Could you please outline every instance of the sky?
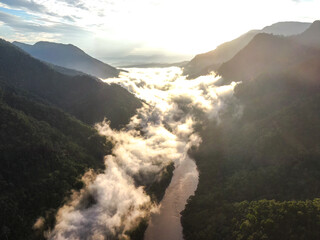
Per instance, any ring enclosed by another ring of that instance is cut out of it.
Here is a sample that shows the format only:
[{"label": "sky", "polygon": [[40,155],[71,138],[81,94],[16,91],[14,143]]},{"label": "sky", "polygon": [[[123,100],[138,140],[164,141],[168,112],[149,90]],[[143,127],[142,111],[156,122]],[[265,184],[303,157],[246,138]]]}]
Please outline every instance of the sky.
[{"label": "sky", "polygon": [[0,0],[0,37],[8,41],[19,41],[32,44],[38,41],[50,41],[74,44],[93,56],[110,63],[135,61],[140,62],[171,62],[189,60],[196,54],[205,52],[215,49],[219,44],[231,40],[252,29],[259,29],[280,21],[291,21],[312,22],[319,19],[320,0]]}]

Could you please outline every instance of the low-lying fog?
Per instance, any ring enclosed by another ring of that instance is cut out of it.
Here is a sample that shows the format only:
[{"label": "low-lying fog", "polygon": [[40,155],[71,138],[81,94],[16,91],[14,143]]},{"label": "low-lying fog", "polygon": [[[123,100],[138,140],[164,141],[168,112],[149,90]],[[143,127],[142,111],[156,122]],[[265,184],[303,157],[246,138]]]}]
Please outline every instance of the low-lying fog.
[{"label": "low-lying fog", "polygon": [[[113,154],[105,157],[106,170],[99,175],[89,171],[83,178],[87,186],[79,192],[74,192],[70,201],[58,211],[56,227],[49,234],[49,238],[54,240],[73,239],[128,239],[126,232],[136,227],[142,219],[150,219],[149,225],[144,238],[149,240],[166,239],[182,239],[182,231],[179,212],[183,210],[188,197],[194,193],[198,180],[198,174],[195,163],[189,157],[187,153],[191,146],[197,146],[201,143],[201,139],[195,131],[195,125],[206,119],[219,118],[219,111],[224,108],[225,100],[232,96],[235,84],[219,87],[213,85],[218,79],[213,76],[200,77],[193,80],[186,80],[180,68],[173,67],[169,68],[127,69],[128,73],[121,73],[119,78],[103,80],[108,83],[117,83],[127,89],[145,102],[143,106],[131,120],[125,129],[118,131],[111,129],[107,120],[96,125],[97,129],[115,144]],[[174,175],[160,206],[151,201],[150,197],[146,194],[143,187],[135,183],[149,184],[160,179],[167,166],[173,162],[175,166]]]}]

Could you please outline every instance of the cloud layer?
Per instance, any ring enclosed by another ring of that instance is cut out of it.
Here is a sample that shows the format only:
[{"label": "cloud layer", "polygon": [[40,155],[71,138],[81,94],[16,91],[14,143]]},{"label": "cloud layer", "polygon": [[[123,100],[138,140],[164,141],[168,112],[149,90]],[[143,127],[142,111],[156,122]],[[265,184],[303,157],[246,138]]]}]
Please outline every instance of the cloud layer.
[{"label": "cloud layer", "polygon": [[[125,129],[118,131],[111,129],[106,121],[96,125],[97,130],[114,143],[112,155],[106,156],[105,161],[106,169],[104,173],[96,175],[92,172],[88,172],[84,177],[86,187],[79,192],[75,192],[69,202],[58,211],[57,218],[57,224],[48,237],[53,240],[74,239],[106,239],[113,237],[120,239],[128,239],[128,231],[136,227],[142,219],[149,219],[150,215],[159,209],[146,193],[143,187],[159,181],[167,166],[173,162],[177,168],[188,159],[187,153],[191,146],[197,146],[201,141],[200,137],[194,132],[194,125],[200,122],[202,118],[218,118],[225,101],[232,96],[234,85],[222,87],[216,87],[214,84],[217,79],[212,76],[203,77],[190,81],[181,76],[181,68],[169,68],[165,69],[130,69],[129,73],[124,73],[118,78],[104,80],[109,83],[119,83],[145,101],[144,105],[131,120]],[[193,175],[198,173],[187,173]]]}]

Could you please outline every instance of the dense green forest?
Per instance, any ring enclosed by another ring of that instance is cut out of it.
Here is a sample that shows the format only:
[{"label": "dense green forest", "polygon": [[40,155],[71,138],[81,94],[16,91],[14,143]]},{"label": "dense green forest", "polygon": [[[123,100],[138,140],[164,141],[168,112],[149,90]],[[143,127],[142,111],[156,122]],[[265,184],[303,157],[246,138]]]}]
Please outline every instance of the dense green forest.
[{"label": "dense green forest", "polygon": [[111,151],[112,145],[106,141],[105,137],[100,136],[97,131],[58,109],[49,105],[26,92],[14,88],[4,83],[0,83],[0,157],[1,161],[0,176],[1,186],[0,206],[0,239],[42,239],[42,234],[33,231],[32,226],[40,215],[47,219],[45,228],[53,224],[55,212],[72,189],[82,188],[81,175],[90,168],[98,170],[104,167],[103,156]]},{"label": "dense green forest", "polygon": [[[186,239],[315,239],[319,239],[320,233],[319,220],[315,222],[316,227],[309,224],[312,218],[320,219],[319,201],[315,200],[313,204],[307,201],[319,197],[320,189],[320,99],[319,88],[302,89],[297,87],[294,83],[288,84],[289,79],[284,76],[267,76],[249,84],[240,85],[236,90],[236,95],[241,103],[246,103],[242,119],[233,119],[227,111],[220,124],[211,123],[204,127],[201,133],[203,141],[199,149],[195,150],[191,153],[196,160],[200,175],[199,184],[195,196],[190,199],[186,208],[183,212],[182,222]],[[281,201],[276,204],[277,209],[267,207],[262,212],[254,211],[254,215],[261,221],[244,233],[240,223],[245,221],[248,209],[243,210],[244,206],[254,206],[260,209],[260,204],[267,204],[262,199]],[[288,205],[285,201],[299,201],[303,202],[292,202],[297,210],[286,209]],[[267,228],[260,224],[264,221],[269,221],[269,214],[272,222],[271,227]],[[285,212],[290,212],[285,221],[276,211]],[[240,205],[244,201],[248,201],[247,205]],[[299,211],[307,211],[301,216]],[[309,232],[311,226],[313,231]]]},{"label": "dense green forest", "polygon": [[[224,67],[228,66],[227,82],[243,68],[242,75],[238,75],[243,82],[234,89],[236,101],[223,111],[220,123],[212,121],[206,123],[200,131],[203,141],[198,149],[193,149],[190,153],[196,161],[199,171],[199,185],[194,196],[189,199],[186,209],[182,213],[182,223],[185,240],[212,239],[236,240],[277,239],[315,240],[320,239],[320,151],[320,79],[319,70],[320,58],[316,50],[309,49],[302,54],[302,58],[298,60],[296,53],[305,48],[304,46],[290,50],[290,46],[297,46],[290,39],[285,48],[280,48],[282,52],[293,53],[283,56],[273,62],[268,51],[274,52],[279,45],[285,46],[287,39],[264,34],[251,41],[255,45],[262,40],[268,45],[260,45],[255,55],[250,44]],[[243,114],[235,116],[235,111],[239,106],[243,106]],[[273,64],[281,65],[282,70]],[[275,49],[270,49],[276,44]]]},{"label": "dense green forest", "polygon": [[[111,153],[112,144],[98,134],[96,130],[80,121],[92,124],[103,120],[106,116],[111,122],[111,126],[119,128],[128,122],[130,118],[141,105],[140,101],[120,86],[106,84],[97,79],[87,75],[77,76],[67,76],[56,71],[50,66],[35,59],[15,46],[4,40],[0,40],[0,183],[1,191],[0,202],[0,239],[42,239],[44,230],[54,225],[56,211],[63,203],[72,190],[82,188],[81,176],[89,169],[100,170],[104,168],[103,156]],[[33,231],[33,225],[40,216],[46,219],[44,227],[39,231]],[[72,116],[76,116],[79,120]]]},{"label": "dense green forest", "polygon": [[[103,157],[107,154],[111,154],[112,144],[98,134],[96,130],[84,123],[92,124],[103,120],[106,116],[111,122],[111,127],[120,128],[129,122],[130,118],[141,105],[140,101],[120,86],[106,84],[95,78],[85,75],[65,75],[56,71],[54,66],[40,62],[6,41],[0,39],[0,183],[1,192],[0,201],[0,239],[44,239],[43,232],[54,226],[56,210],[66,201],[72,189],[78,190],[84,187],[80,177],[89,169],[93,169],[98,172],[104,169]],[[171,179],[174,167],[172,163],[163,172],[163,176],[160,182],[153,183],[149,186],[145,186],[147,192],[155,202],[160,202]],[[138,228],[129,233],[131,239],[143,239],[144,232],[147,226],[147,221],[142,221]],[[40,216],[45,218],[45,225],[38,230],[33,229],[33,225]]]}]

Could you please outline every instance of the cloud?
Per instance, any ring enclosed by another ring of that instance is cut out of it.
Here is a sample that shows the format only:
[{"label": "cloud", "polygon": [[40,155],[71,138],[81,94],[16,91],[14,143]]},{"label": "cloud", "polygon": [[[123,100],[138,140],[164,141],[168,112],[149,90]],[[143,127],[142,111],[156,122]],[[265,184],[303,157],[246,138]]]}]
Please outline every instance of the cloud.
[{"label": "cloud", "polygon": [[66,23],[62,23],[48,20],[41,18],[34,18],[30,20],[26,20],[21,17],[6,13],[0,11],[0,21],[6,26],[10,27],[15,33],[16,39],[11,40],[18,40],[28,42],[32,40],[33,42],[39,40],[45,40],[45,39],[55,41],[63,36],[62,39],[68,39],[89,34],[89,32],[84,29],[77,26]]},{"label": "cloud", "polygon": [[29,10],[33,12],[40,12],[44,13],[48,11],[46,7],[43,5],[36,2],[32,0],[31,1],[27,0],[1,0],[1,3],[5,4],[8,6],[21,9],[25,9]]},{"label": "cloud", "polygon": [[58,2],[62,2],[66,3],[70,6],[84,10],[89,10],[88,7],[87,8],[85,2],[82,2],[78,0],[58,0]]},{"label": "cloud", "polygon": [[28,12],[30,12],[39,15],[39,14],[51,16],[56,17],[61,17],[67,19],[68,16],[61,16],[51,11],[43,4],[37,3],[36,1],[32,0],[2,0],[2,2],[1,3],[6,5],[7,6],[14,9],[20,9],[25,10]]},{"label": "cloud", "polygon": [[[108,166],[103,174],[99,174],[92,183],[88,182],[86,188],[79,192],[74,193],[71,201],[60,209],[57,215],[57,223],[54,230],[49,235],[49,239],[61,240],[66,239],[70,240],[77,239],[105,239],[106,236],[113,236],[120,240],[126,236],[125,232],[137,226],[140,220],[152,211],[153,207],[148,196],[144,192],[142,187],[136,188],[132,179],[125,174],[119,166],[112,159],[108,159]],[[84,176],[84,181],[88,178],[94,178],[91,171]]]},{"label": "cloud", "polygon": [[17,29],[22,31],[39,32],[48,32],[49,30],[50,29],[42,25],[27,21],[24,21],[19,17],[9,14],[1,12],[0,13],[0,21],[12,28]]},{"label": "cloud", "polygon": [[[186,161],[190,161],[187,152],[193,146],[198,146],[201,140],[194,129],[195,125],[208,118],[218,118],[226,103],[232,96],[234,85],[218,87],[213,84],[219,79],[212,76],[201,77],[194,80],[186,80],[180,68],[167,68],[165,69],[130,69],[129,73],[124,73],[118,78],[104,80],[109,83],[118,83],[146,102],[126,127],[120,131],[111,129],[109,123],[105,121],[96,125],[97,130],[115,144],[111,154],[105,157],[106,170],[101,174],[96,175],[92,172],[88,172],[84,177],[86,187],[79,192],[75,192],[69,202],[60,209],[56,218],[56,226],[49,235],[49,239],[53,240],[76,239],[102,239],[115,237],[117,239],[128,239],[126,232],[136,227],[142,219],[149,219],[151,213],[157,211],[158,207],[145,192],[145,186],[150,186],[160,180],[169,164],[174,163],[177,170]],[[191,176],[197,176],[196,172],[190,172]]]},{"label": "cloud", "polygon": [[[122,59],[132,55],[154,55],[160,52],[161,58],[157,57],[152,58],[152,61],[172,62],[172,58],[166,54],[169,52],[178,56],[174,61],[181,61],[192,57],[192,55],[211,50],[223,42],[230,40],[251,29],[260,28],[275,22],[287,20],[304,21],[314,21],[318,15],[316,9],[319,9],[319,1],[311,1],[306,4],[297,4],[292,0],[278,1],[274,0],[268,1],[256,1],[252,0],[236,1],[232,0],[220,1],[195,0],[187,1],[177,0],[173,1],[167,0],[141,0],[137,1],[127,0],[10,0],[2,0],[0,6],[7,8],[22,10],[36,18],[40,18],[61,23],[68,23],[79,28],[83,28],[90,31],[73,37],[66,37],[67,33],[57,31],[58,41],[63,41],[67,38],[71,40],[70,42],[82,48],[87,52],[104,52],[105,56],[98,55],[105,59],[116,56],[120,51]],[[116,42],[113,46],[105,45],[102,51],[92,51],[94,41],[99,38],[107,42]],[[20,27],[14,31],[26,34]],[[112,51],[115,47],[119,51]],[[222,25],[220,19],[224,19]],[[127,45],[132,46],[129,50]]]},{"label": "cloud", "polygon": [[[65,43],[71,43],[83,49],[90,54],[103,60],[121,63],[130,63],[151,61],[170,62],[184,60],[185,56],[168,56],[162,52],[160,54],[153,49],[146,50],[145,43],[140,40],[141,33],[137,32],[137,25],[129,28],[134,32],[130,33],[125,29],[136,20],[132,15],[126,13],[132,3],[125,1],[78,1],[68,0],[28,1],[16,0],[12,1],[6,0],[0,4],[3,8],[0,10],[1,16],[1,21],[7,26],[11,28],[14,34],[8,33],[8,30],[2,30],[3,37],[9,40],[22,40],[27,39],[27,43],[33,43],[40,40],[50,40]],[[145,51],[136,53],[136,49],[145,49]],[[126,21],[127,16],[133,21]],[[142,55],[151,55],[149,58]],[[15,35],[18,39],[13,39]],[[39,35],[34,34],[39,32]]]}]

